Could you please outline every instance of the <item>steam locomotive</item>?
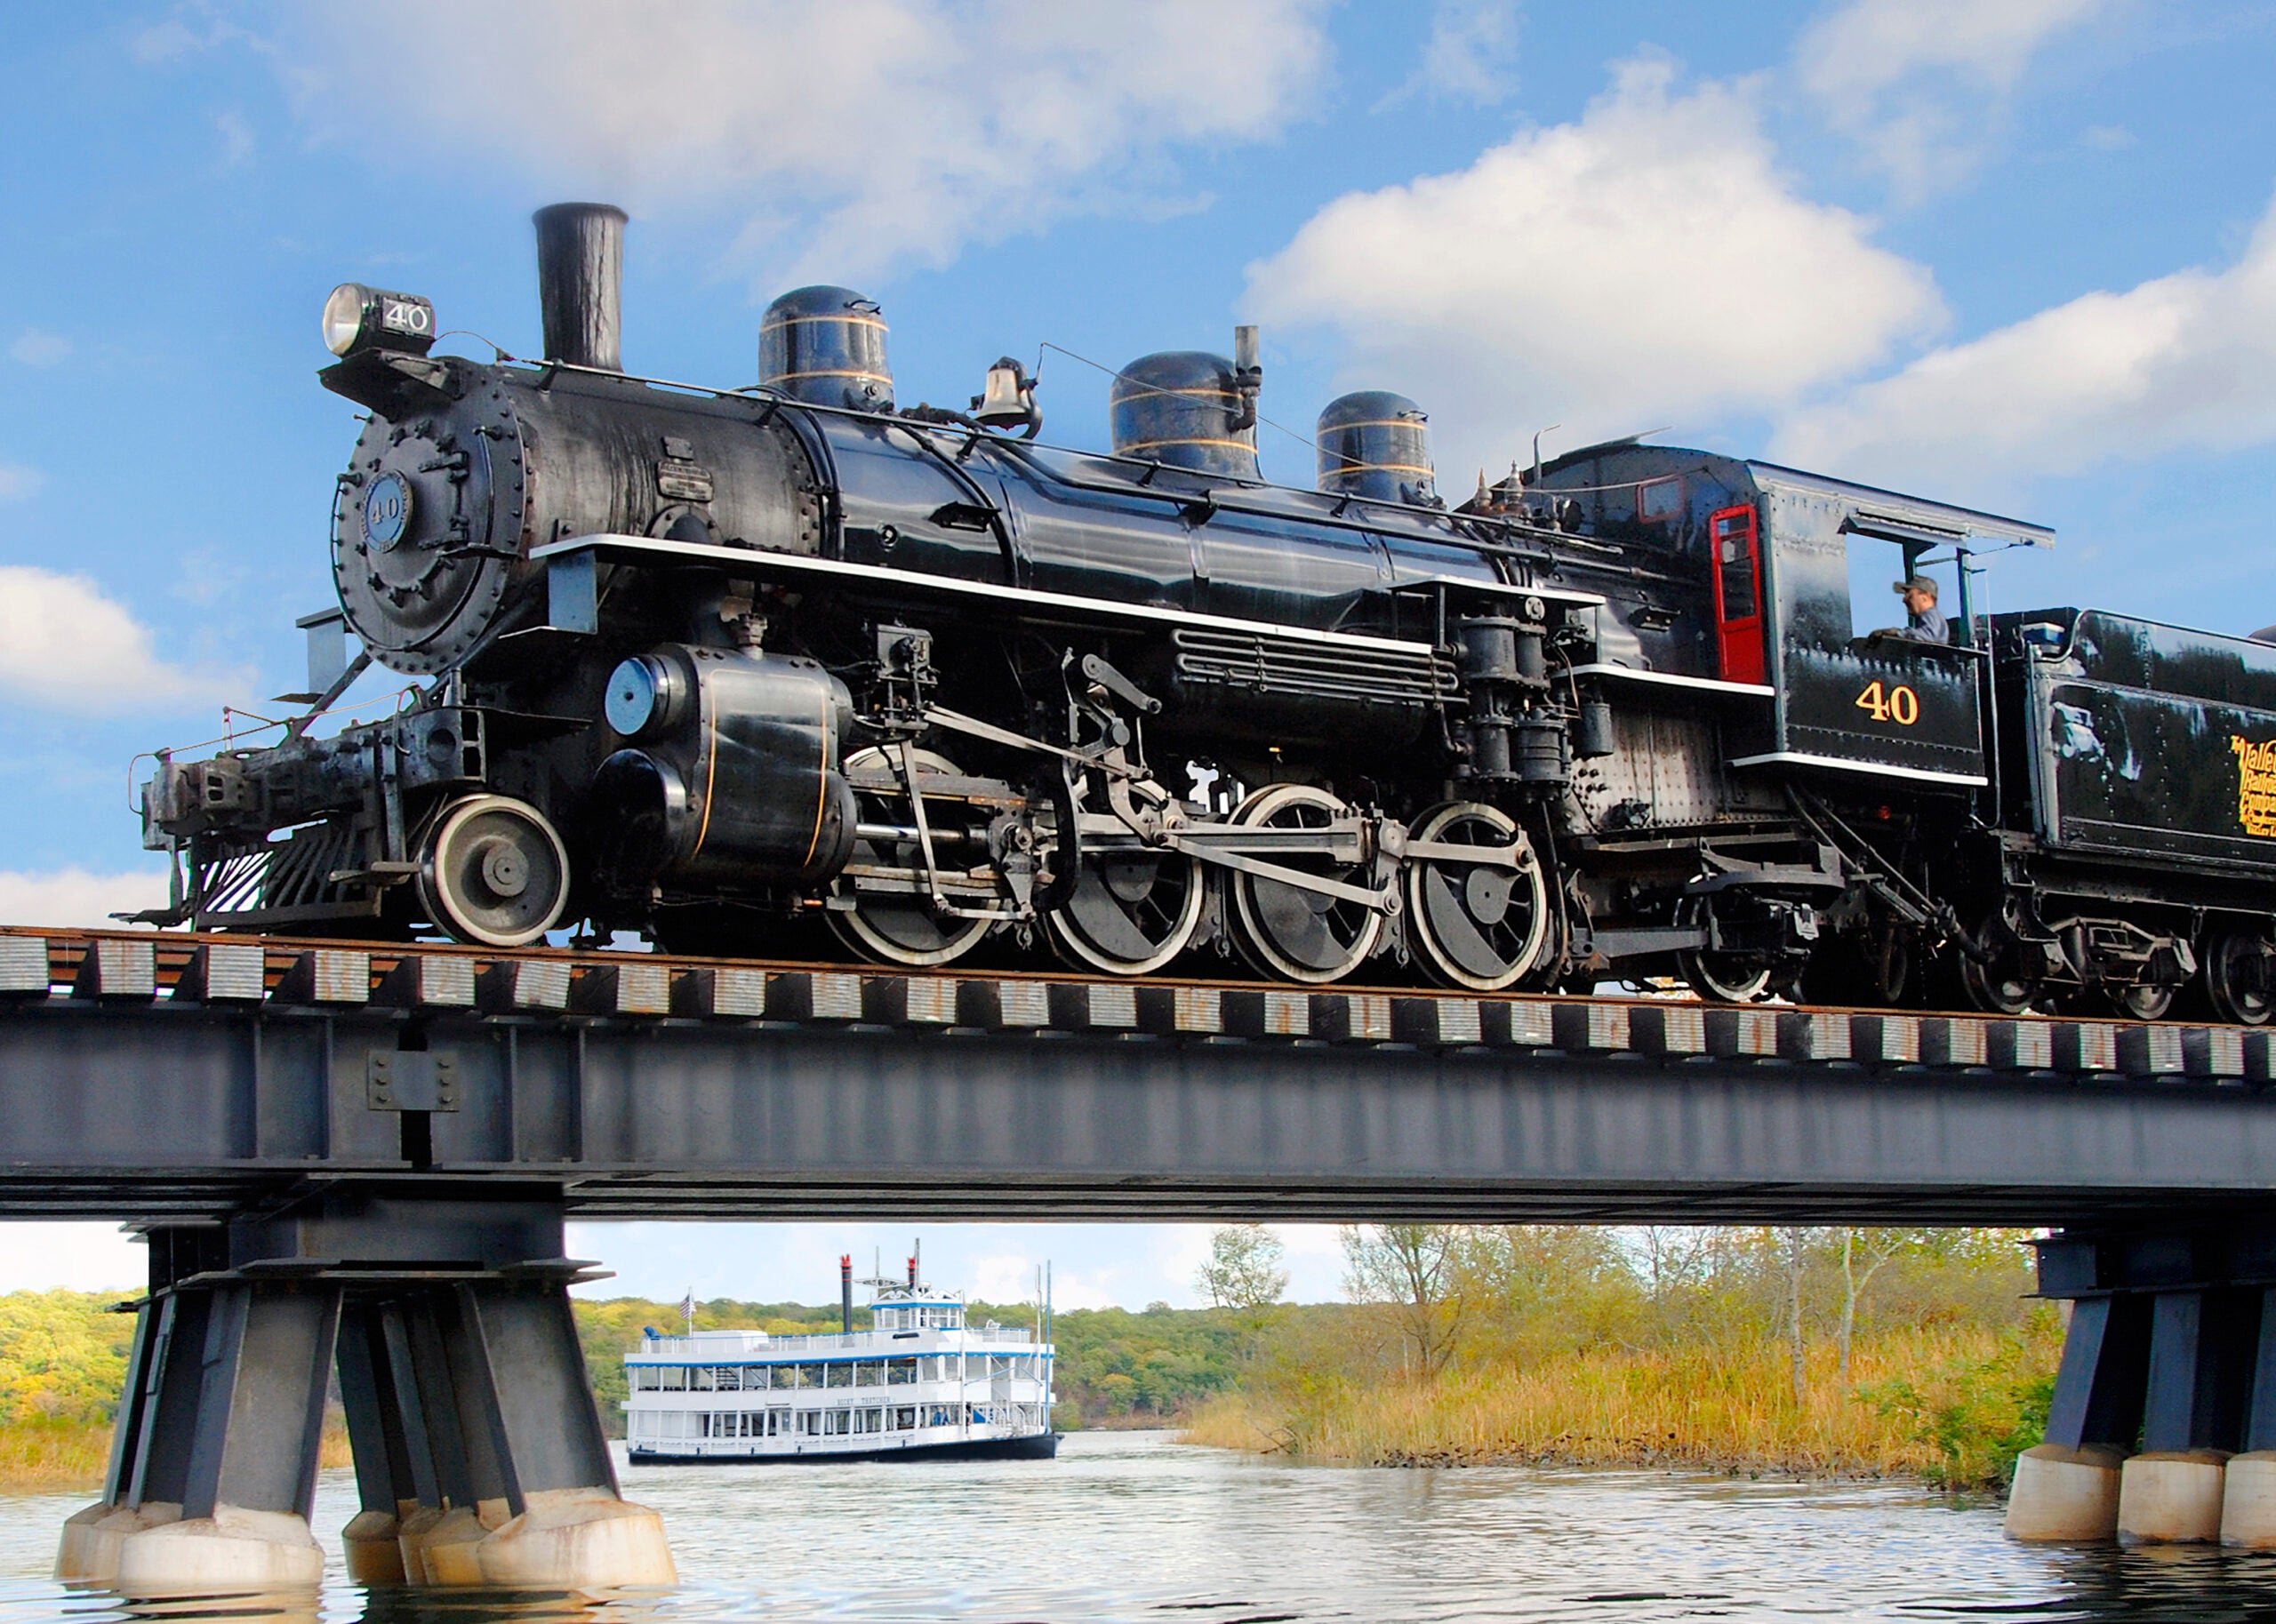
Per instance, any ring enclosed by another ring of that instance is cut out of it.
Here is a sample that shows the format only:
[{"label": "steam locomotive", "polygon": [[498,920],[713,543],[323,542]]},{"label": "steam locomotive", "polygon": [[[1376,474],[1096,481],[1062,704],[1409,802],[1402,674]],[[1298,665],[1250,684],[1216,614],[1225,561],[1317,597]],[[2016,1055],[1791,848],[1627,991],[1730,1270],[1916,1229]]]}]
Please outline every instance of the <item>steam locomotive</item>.
[{"label": "steam locomotive", "polygon": [[[325,307],[326,388],[368,412],[332,516],[338,607],[310,617],[307,706],[272,744],[193,761],[163,756],[142,796],[146,844],[173,854],[176,889],[156,924],[521,946],[563,929],[641,933],[670,952],[777,957],[834,949],[899,967],[1049,952],[1082,972],[1137,977],[1210,953],[1284,983],[1414,976],[1479,993],[1676,977],[1718,1001],[1788,996],[1889,1005],[1963,996],[1992,1011],[2092,999],[2152,1019],[2185,995],[2234,1021],[2265,1021],[2276,981],[2276,646],[2087,610],[1981,615],[1968,603],[1985,549],[2051,543],[2043,527],[1763,463],[1623,440],[1539,462],[1452,507],[1435,491],[1423,412],[1388,391],[1343,396],[1320,415],[1317,490],[1260,479],[1254,329],[1237,329],[1235,353],[1149,355],[1114,376],[1109,454],[1045,444],[1033,378],[1006,358],[966,409],[896,408],[879,307],[846,288],[805,287],[773,301],[761,323],[757,387],[704,389],[626,374],[619,359],[621,212],[568,204],[537,215],[544,361],[437,356],[430,303],[349,284]],[[1853,557],[1902,575],[1956,564],[1959,601],[1949,644],[1857,635],[1849,593]],[[372,662],[418,680],[393,715],[316,725]]]}]

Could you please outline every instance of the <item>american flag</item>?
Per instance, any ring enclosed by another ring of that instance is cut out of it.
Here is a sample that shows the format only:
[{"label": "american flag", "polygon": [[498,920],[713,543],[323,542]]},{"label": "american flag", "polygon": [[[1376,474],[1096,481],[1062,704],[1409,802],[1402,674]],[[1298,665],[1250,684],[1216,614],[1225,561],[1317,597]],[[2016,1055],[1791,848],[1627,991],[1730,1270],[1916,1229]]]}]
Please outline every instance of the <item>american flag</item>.
[{"label": "american flag", "polygon": [[697,1307],[696,1301],[690,1287],[680,1306],[680,1311],[686,1321],[691,1331]]}]

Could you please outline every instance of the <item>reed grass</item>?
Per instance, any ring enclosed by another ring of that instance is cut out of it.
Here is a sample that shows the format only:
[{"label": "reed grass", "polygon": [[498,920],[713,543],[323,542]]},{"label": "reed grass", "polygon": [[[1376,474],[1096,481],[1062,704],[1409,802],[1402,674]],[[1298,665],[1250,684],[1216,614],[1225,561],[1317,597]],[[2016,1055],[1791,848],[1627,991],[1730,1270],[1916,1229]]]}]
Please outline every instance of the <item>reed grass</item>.
[{"label": "reed grass", "polygon": [[[109,1422],[34,1418],[0,1426],[0,1492],[100,1490],[107,1473],[113,1431]],[[336,1413],[328,1416],[321,1440],[319,1460],[323,1468],[347,1467],[352,1460],[343,1420]]]},{"label": "reed grass", "polygon": [[2011,1462],[1981,1460],[1975,1431],[1998,1446],[2032,1425],[2031,1395],[2050,1379],[2060,1341],[2042,1330],[1943,1326],[1894,1332],[1857,1346],[1846,1383],[1831,1348],[1811,1352],[1805,1398],[1797,1403],[1787,1348],[1763,1340],[1735,1348],[1694,1346],[1658,1349],[1600,1349],[1445,1372],[1435,1379],[1373,1382],[1309,1375],[1224,1396],[1197,1410],[1181,1437],[1191,1444],[1354,1465],[1566,1464],[1599,1467],[1656,1466],[1809,1475],[1907,1475],[1948,1484],[1997,1480]]}]

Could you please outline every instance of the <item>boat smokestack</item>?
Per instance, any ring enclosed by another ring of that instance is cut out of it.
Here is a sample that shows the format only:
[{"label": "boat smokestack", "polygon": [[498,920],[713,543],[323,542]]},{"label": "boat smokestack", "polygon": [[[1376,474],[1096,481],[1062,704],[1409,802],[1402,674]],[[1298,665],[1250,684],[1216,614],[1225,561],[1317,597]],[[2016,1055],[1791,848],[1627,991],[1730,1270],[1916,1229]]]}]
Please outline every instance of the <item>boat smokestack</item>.
[{"label": "boat smokestack", "polygon": [[540,291],[545,358],[571,364],[612,372],[621,372],[621,299],[623,233],[628,216],[620,209],[609,204],[564,203],[540,209],[533,217],[537,232]]},{"label": "boat smokestack", "polygon": [[841,1304],[842,1331],[849,1336],[852,1331],[853,1302],[853,1285],[852,1261],[850,1254],[841,1254]]},{"label": "boat smokestack", "polygon": [[913,1290],[918,1284],[918,1269],[917,1259],[912,1256],[908,1260],[908,1284]]}]

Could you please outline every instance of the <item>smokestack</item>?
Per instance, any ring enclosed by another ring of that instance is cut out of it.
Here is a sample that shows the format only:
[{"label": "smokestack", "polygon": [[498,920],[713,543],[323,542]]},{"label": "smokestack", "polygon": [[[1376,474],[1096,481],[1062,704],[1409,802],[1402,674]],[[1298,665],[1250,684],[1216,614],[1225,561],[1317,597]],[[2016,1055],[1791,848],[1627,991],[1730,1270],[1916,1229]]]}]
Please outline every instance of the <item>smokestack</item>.
[{"label": "smokestack", "polygon": [[613,372],[621,371],[621,302],[622,242],[627,216],[621,210],[608,204],[566,203],[542,207],[533,216],[538,239],[539,279],[546,359]]},{"label": "smokestack", "polygon": [[842,1331],[849,1336],[852,1330],[853,1303],[853,1283],[851,1254],[841,1254],[841,1297]]},{"label": "smokestack", "polygon": [[908,1285],[913,1289],[918,1284],[918,1270],[917,1260],[912,1257],[908,1260]]}]

